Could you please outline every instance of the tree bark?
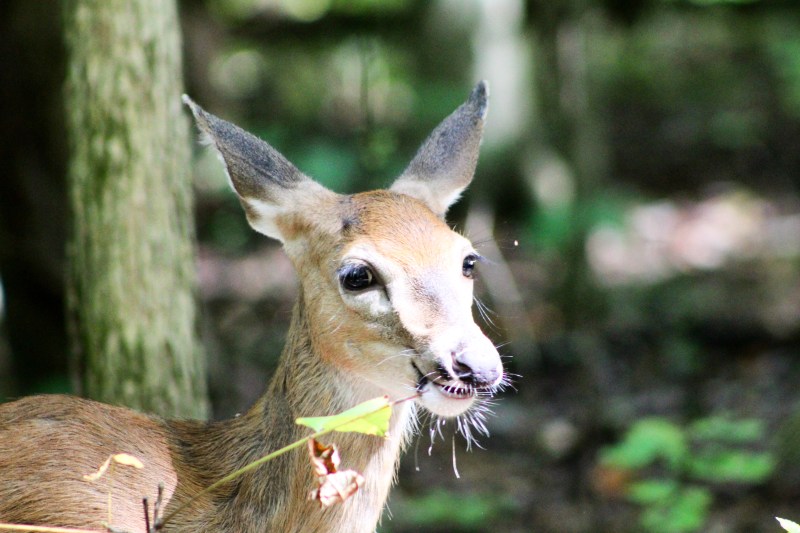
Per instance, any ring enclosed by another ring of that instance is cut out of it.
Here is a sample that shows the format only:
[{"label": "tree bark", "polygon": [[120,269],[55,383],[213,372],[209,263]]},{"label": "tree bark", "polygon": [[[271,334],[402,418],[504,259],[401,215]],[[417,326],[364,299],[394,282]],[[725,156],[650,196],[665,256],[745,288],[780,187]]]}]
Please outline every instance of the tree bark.
[{"label": "tree bark", "polygon": [[67,125],[71,154],[69,185],[73,222],[68,254],[68,308],[74,360],[81,393],[94,399],[170,416],[204,417],[208,411],[203,356],[196,334],[194,248],[188,119],[182,112],[181,48],[176,4],[171,0],[68,0],[65,4],[65,32],[68,55],[66,93]]}]

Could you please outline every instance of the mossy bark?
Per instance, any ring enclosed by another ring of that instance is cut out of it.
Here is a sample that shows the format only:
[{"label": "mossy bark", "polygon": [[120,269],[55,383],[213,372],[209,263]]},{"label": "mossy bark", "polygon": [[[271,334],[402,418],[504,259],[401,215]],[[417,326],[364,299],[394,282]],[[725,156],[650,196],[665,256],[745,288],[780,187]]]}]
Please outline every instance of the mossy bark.
[{"label": "mossy bark", "polygon": [[208,411],[203,356],[195,328],[195,282],[189,123],[181,107],[181,46],[176,4],[171,0],[66,0],[65,4],[65,32],[68,54],[66,93],[67,129],[71,152],[69,184],[73,222],[68,254],[68,307],[74,359],[82,394],[95,399],[170,416],[204,417]]}]

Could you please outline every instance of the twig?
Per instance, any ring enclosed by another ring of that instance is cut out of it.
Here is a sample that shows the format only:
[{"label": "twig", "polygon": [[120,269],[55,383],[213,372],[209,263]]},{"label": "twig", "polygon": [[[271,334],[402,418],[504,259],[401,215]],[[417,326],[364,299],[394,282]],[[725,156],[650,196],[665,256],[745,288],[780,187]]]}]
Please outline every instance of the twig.
[{"label": "twig", "polygon": [[143,505],[144,513],[145,524],[146,528],[145,529],[147,533],[152,533],[150,527],[150,520],[149,513],[148,500],[147,496],[144,496],[142,501]]},{"label": "twig", "polygon": [[[153,527],[154,531],[161,529],[166,521],[162,521],[159,517],[163,500],[164,486],[164,482],[159,482],[158,487],[157,496],[153,512]],[[147,533],[150,533],[149,528]]]}]

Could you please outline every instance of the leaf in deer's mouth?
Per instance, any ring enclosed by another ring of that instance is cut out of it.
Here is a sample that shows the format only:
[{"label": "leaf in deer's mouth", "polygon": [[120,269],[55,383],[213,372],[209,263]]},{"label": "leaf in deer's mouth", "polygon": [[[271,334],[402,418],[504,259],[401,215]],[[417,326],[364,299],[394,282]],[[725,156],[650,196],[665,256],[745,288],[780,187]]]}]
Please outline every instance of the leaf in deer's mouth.
[{"label": "leaf in deer's mouth", "polygon": [[361,403],[341,413],[329,416],[311,417],[301,417],[294,420],[297,424],[309,427],[318,432],[323,431],[354,432],[381,437],[388,436],[389,422],[391,416],[392,406],[387,396],[381,396]]}]

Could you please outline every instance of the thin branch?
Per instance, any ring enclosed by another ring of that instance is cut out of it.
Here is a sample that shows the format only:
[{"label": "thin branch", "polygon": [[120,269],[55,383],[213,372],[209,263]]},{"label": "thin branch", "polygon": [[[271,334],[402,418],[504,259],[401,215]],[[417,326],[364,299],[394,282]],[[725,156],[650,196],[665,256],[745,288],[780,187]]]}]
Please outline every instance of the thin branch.
[{"label": "thin branch", "polygon": [[148,498],[145,496],[142,501],[143,505],[145,524],[146,528],[145,529],[147,533],[151,533],[150,525],[149,506],[148,502]]},{"label": "thin branch", "polygon": [[[164,483],[161,481],[158,485],[157,496],[153,511],[153,531],[155,531],[162,528],[165,521],[162,522],[161,518],[159,517],[163,501],[164,487]],[[147,529],[148,533],[151,533],[150,529]]]}]

